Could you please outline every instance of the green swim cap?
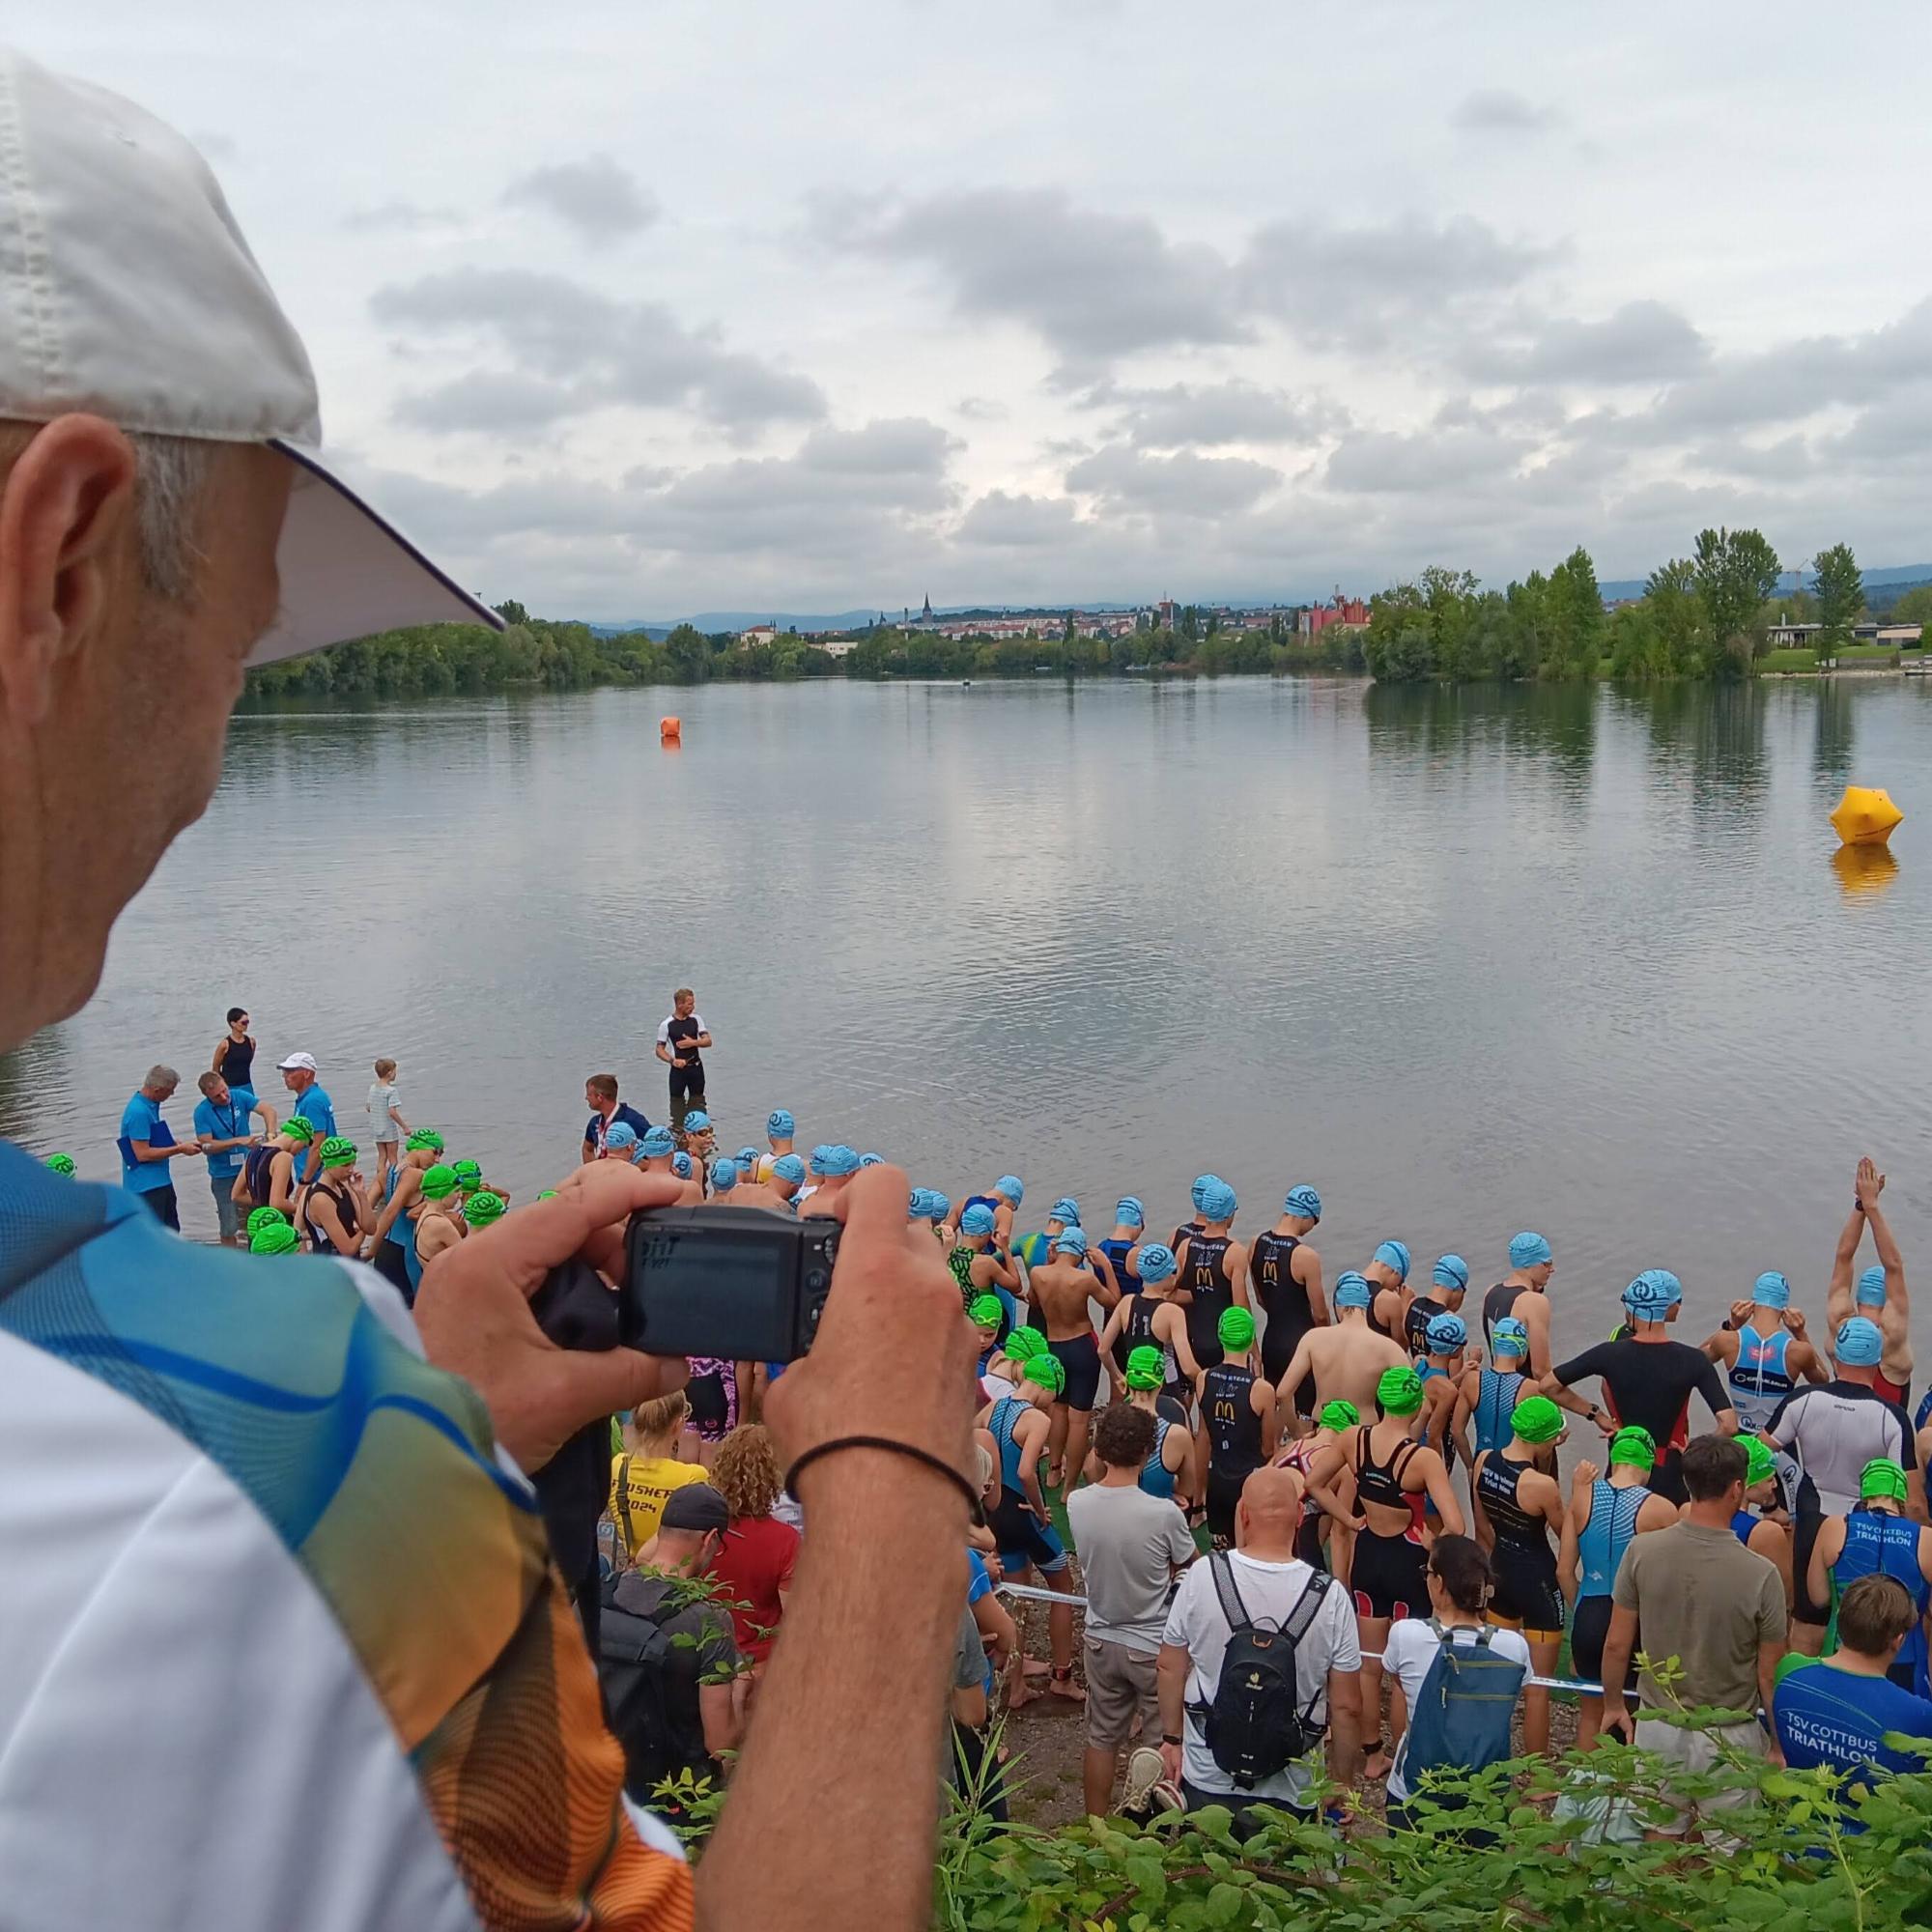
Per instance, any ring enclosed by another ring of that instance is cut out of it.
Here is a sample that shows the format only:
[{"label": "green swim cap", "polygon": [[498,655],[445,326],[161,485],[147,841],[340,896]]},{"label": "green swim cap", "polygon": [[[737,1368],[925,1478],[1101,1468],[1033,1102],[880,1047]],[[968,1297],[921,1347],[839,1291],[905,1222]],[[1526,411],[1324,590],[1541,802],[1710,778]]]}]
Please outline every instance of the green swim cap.
[{"label": "green swim cap", "polygon": [[1650,1469],[1656,1466],[1656,1444],[1651,1433],[1639,1425],[1629,1425],[1619,1429],[1608,1443],[1607,1460],[1610,1466],[1622,1465]]},{"label": "green swim cap", "polygon": [[1908,1482],[1905,1470],[1896,1463],[1883,1457],[1871,1459],[1864,1466],[1861,1475],[1861,1498],[1888,1497],[1904,1502],[1908,1494]]},{"label": "green swim cap", "polygon": [[1561,1408],[1548,1397],[1538,1395],[1527,1398],[1517,1405],[1512,1417],[1512,1425],[1515,1435],[1523,1441],[1535,1445],[1550,1442],[1563,1434],[1565,1426]]},{"label": "green swim cap", "polygon": [[557,1190],[552,1188],[540,1190],[535,1199],[539,1201],[555,1198]]},{"label": "green swim cap", "polygon": [[1004,1315],[1004,1305],[996,1294],[985,1293],[975,1297],[969,1309],[969,1318],[974,1326],[998,1326]]},{"label": "green swim cap", "polygon": [[499,1218],[506,1212],[507,1205],[500,1196],[489,1191],[478,1191],[469,1196],[463,1207],[464,1218],[471,1227],[484,1227]]},{"label": "green swim cap", "polygon": [[435,1129],[425,1127],[412,1130],[406,1142],[406,1151],[431,1150],[440,1152],[445,1148],[442,1136]]},{"label": "green swim cap", "polygon": [[1773,1477],[1776,1472],[1776,1460],[1770,1447],[1755,1435],[1741,1436],[1747,1458],[1747,1486],[1753,1487]]},{"label": "green swim cap", "polygon": [[326,1168],[347,1167],[355,1162],[357,1152],[355,1143],[344,1136],[330,1136],[323,1142],[321,1150],[321,1165]]},{"label": "green swim cap", "polygon": [[1355,1426],[1361,1421],[1359,1408],[1352,1403],[1345,1399],[1335,1399],[1323,1405],[1318,1417],[1319,1427],[1337,1433]]},{"label": "green swim cap", "polygon": [[1224,1350],[1232,1351],[1245,1350],[1253,1342],[1256,1331],[1256,1323],[1252,1313],[1244,1307],[1233,1306],[1222,1312],[1217,1324],[1218,1338]]},{"label": "green swim cap", "polygon": [[314,1138],[314,1125],[303,1116],[296,1114],[277,1130],[280,1136],[291,1136],[305,1144]]},{"label": "green swim cap", "polygon": [[46,1158],[44,1164],[47,1169],[58,1175],[71,1178],[76,1174],[75,1163],[71,1155],[64,1152],[56,1152]]},{"label": "green swim cap", "polygon": [[1385,1415],[1404,1416],[1413,1414],[1421,1407],[1424,1398],[1424,1386],[1417,1373],[1412,1367],[1406,1365],[1386,1369],[1379,1378],[1377,1390],[1378,1402]]},{"label": "green swim cap", "polygon": [[1024,1379],[1056,1396],[1064,1391],[1065,1384],[1065,1374],[1064,1366],[1049,1350],[1043,1350],[1028,1359],[1024,1367]]},{"label": "green swim cap", "polygon": [[448,1165],[437,1164],[424,1171],[419,1183],[419,1193],[430,1200],[444,1200],[457,1190],[459,1183],[456,1172]]},{"label": "green swim cap", "polygon": [[473,1159],[466,1158],[457,1160],[450,1164],[460,1185],[466,1189],[472,1189],[482,1181],[482,1171],[478,1162]]},{"label": "green swim cap", "polygon": [[1037,1354],[1046,1351],[1047,1344],[1043,1333],[1032,1325],[1024,1325],[1014,1329],[1008,1338],[1004,1351],[1009,1358],[1017,1363],[1024,1363]]},{"label": "green swim cap", "polygon": [[1144,1345],[1130,1350],[1124,1372],[1124,1379],[1128,1388],[1139,1390],[1159,1389],[1165,1381],[1165,1365],[1163,1351],[1156,1347]]},{"label": "green swim cap", "polygon": [[281,1209],[269,1206],[262,1206],[253,1209],[248,1216],[245,1226],[250,1240],[266,1227],[275,1225],[289,1225],[288,1217]]},{"label": "green swim cap", "polygon": [[250,1252],[255,1255],[270,1256],[282,1255],[296,1252],[299,1246],[299,1238],[295,1229],[284,1221],[263,1227],[250,1240]]}]

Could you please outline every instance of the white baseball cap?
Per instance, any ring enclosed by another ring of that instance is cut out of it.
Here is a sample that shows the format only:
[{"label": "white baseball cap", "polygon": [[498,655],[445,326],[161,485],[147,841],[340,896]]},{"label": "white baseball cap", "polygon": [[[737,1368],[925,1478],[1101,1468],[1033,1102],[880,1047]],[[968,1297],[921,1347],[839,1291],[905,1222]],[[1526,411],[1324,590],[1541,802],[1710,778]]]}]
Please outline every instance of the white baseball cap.
[{"label": "white baseball cap", "polygon": [[305,1070],[313,1073],[319,1070],[315,1058],[307,1052],[295,1052],[277,1064],[277,1070]]},{"label": "white baseball cap", "polygon": [[449,620],[502,626],[321,463],[317,389],[306,353],[247,247],[208,165],[188,141],[127,99],[45,69],[11,47],[0,46],[0,418],[42,423],[72,412],[95,413],[130,432],[273,446],[298,466],[278,553],[282,611],[250,658],[259,665],[384,629]]}]

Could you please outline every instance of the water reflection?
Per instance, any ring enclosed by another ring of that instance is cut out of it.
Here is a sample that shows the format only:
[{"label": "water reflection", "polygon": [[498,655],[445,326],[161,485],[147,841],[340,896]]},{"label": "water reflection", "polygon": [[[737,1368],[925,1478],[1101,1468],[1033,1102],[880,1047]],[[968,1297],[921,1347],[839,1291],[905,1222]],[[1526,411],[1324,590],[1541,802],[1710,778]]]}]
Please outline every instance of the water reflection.
[{"label": "water reflection", "polygon": [[1874,897],[1883,894],[1895,884],[1899,874],[1899,862],[1888,845],[1841,845],[1833,852],[1831,863],[1846,898]]}]

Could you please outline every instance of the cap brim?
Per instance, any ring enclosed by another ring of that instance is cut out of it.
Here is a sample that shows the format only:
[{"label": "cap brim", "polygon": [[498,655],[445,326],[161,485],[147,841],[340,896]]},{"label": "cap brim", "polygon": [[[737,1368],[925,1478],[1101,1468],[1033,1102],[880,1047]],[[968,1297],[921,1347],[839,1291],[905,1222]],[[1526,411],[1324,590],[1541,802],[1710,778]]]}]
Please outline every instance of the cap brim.
[{"label": "cap brim", "polygon": [[480,601],[465,592],[310,452],[283,440],[270,442],[296,466],[294,486],[277,552],[281,604],[276,621],[257,643],[248,662],[258,666],[395,628],[446,622],[480,623],[500,631],[504,621]]}]

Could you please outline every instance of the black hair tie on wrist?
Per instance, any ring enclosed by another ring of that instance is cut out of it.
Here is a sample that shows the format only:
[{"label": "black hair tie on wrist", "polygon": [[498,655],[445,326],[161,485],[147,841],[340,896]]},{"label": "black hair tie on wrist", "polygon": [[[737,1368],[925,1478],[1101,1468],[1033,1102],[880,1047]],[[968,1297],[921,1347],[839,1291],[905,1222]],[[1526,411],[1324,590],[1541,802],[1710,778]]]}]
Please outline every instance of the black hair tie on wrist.
[{"label": "black hair tie on wrist", "polygon": [[973,1526],[983,1527],[986,1520],[981,1500],[971,1482],[955,1467],[938,1456],[921,1448],[889,1438],[857,1435],[833,1439],[804,1452],[791,1465],[782,1482],[786,1492],[796,1496],[796,1479],[810,1465],[834,1453],[854,1449],[880,1450],[907,1457],[945,1476],[967,1499]]}]

